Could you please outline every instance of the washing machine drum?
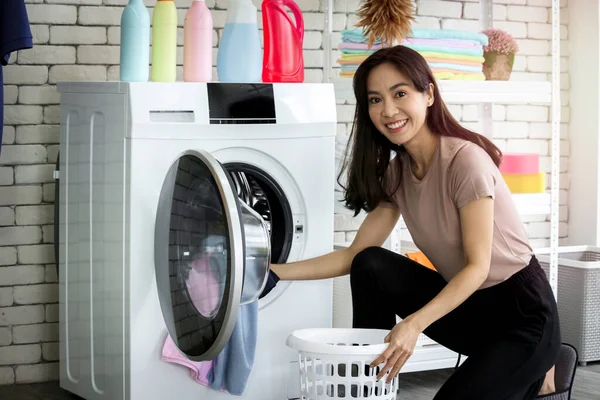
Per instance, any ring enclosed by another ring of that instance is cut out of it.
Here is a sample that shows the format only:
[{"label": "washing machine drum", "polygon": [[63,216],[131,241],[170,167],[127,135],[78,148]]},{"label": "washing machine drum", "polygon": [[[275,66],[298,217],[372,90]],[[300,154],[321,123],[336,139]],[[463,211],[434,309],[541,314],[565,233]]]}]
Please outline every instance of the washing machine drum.
[{"label": "washing machine drum", "polygon": [[271,252],[269,227],[262,217],[238,196],[240,186],[217,160],[204,151],[193,151],[184,155],[169,169],[161,191],[157,213],[155,232],[155,268],[161,308],[169,334],[181,351],[194,361],[212,360],[227,343],[237,319],[239,306],[258,300],[267,282]]}]

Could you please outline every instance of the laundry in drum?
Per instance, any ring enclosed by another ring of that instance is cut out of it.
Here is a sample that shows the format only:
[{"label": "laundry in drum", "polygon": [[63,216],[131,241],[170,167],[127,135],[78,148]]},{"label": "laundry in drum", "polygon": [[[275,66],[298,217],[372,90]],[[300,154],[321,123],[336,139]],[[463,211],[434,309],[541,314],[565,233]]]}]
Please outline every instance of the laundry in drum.
[{"label": "laundry in drum", "polygon": [[181,265],[185,270],[178,275],[184,282],[185,294],[187,298],[195,307],[197,311],[205,317],[210,318],[215,317],[221,306],[227,278],[227,253],[225,249],[227,238],[221,235],[210,235],[204,240],[198,243],[195,254],[191,260],[182,261]]}]

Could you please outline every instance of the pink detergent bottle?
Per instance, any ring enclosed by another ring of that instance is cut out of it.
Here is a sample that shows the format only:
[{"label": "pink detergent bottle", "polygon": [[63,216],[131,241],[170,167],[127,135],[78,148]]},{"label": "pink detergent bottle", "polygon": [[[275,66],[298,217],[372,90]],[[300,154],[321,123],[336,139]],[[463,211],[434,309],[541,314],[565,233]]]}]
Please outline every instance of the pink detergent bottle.
[{"label": "pink detergent bottle", "polygon": [[194,0],[186,14],[184,25],[184,81],[189,82],[210,82],[212,79],[212,60],[213,22],[211,13],[204,0]]},{"label": "pink detergent bottle", "polygon": [[[264,50],[262,78],[264,82],[304,82],[303,42],[304,34],[304,24],[302,12],[296,3],[292,0],[263,0],[262,5],[262,13],[264,37]],[[295,23],[287,13],[286,7],[290,9],[294,16]]]}]

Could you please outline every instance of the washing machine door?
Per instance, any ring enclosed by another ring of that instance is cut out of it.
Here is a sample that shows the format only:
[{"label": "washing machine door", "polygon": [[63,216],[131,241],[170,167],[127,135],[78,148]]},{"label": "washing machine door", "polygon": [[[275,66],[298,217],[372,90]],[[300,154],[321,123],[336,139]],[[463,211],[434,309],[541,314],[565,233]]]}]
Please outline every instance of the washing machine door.
[{"label": "washing machine door", "polygon": [[243,214],[230,177],[221,164],[206,152],[191,150],[178,159],[169,170],[160,194],[155,231],[155,265],[158,290],[163,316],[170,336],[181,351],[192,361],[203,361],[213,359],[223,348],[229,339],[235,324],[242,294],[244,275],[244,253]]}]

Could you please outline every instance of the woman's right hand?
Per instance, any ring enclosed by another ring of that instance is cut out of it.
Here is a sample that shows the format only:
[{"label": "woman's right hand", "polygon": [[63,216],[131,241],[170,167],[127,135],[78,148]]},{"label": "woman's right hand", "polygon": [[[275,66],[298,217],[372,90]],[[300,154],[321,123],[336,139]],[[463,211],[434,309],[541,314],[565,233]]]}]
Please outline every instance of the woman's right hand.
[{"label": "woman's right hand", "polygon": [[[269,273],[265,287],[259,297],[260,300],[262,298],[272,291],[272,289],[276,286],[280,279],[279,277],[272,269],[270,269]],[[271,267],[272,268],[273,264]]]}]

